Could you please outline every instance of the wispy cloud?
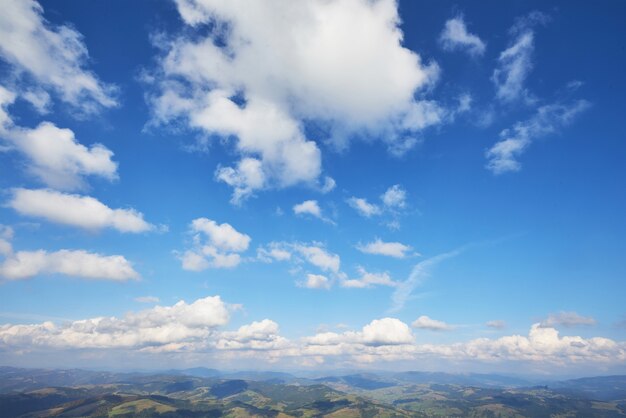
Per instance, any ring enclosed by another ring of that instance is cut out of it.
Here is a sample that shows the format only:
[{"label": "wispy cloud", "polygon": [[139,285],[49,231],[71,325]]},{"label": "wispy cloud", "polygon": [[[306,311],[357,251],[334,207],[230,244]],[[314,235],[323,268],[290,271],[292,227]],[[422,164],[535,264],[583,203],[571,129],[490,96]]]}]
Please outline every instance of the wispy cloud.
[{"label": "wispy cloud", "polygon": [[414,266],[408,278],[404,281],[399,283],[391,298],[392,302],[389,312],[396,312],[402,309],[406,303],[412,296],[414,289],[422,284],[430,276],[432,269],[445,260],[455,257],[460,254],[468,248],[468,246],[464,246],[457,249],[424,260]]},{"label": "wispy cloud", "polygon": [[473,56],[483,55],[485,51],[486,47],[485,43],[476,35],[468,32],[465,22],[462,16],[458,16],[447,21],[440,36],[439,41],[444,50],[453,51],[458,50],[463,51]]},{"label": "wispy cloud", "polygon": [[502,131],[500,135],[502,139],[491,147],[486,153],[488,161],[486,168],[496,174],[519,171],[521,167],[518,157],[523,154],[534,140],[548,135],[558,133],[560,129],[571,124],[576,117],[591,106],[590,102],[581,99],[570,103],[557,103],[541,106],[530,119],[516,123],[512,128]]}]

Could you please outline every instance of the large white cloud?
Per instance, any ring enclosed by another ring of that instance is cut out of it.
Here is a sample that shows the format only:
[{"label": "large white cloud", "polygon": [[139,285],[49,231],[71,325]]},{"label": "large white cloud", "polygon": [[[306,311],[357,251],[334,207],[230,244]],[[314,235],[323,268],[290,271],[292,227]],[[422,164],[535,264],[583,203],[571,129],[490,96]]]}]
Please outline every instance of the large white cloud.
[{"label": "large white cloud", "polygon": [[13,237],[13,228],[0,224],[0,281],[7,280],[22,280],[41,275],[52,275],[59,274],[89,280],[100,280],[123,281],[141,278],[139,274],[125,257],[120,255],[104,255],[83,250],[70,250],[66,249],[50,252],[45,250],[23,251],[14,251],[11,241]]},{"label": "large white cloud", "polygon": [[45,184],[52,187],[65,190],[71,190],[85,188],[85,176],[98,176],[112,181],[117,178],[117,163],[112,160],[113,152],[101,144],[94,144],[88,147],[77,141],[73,131],[60,128],[50,122],[42,122],[35,128],[20,127],[15,125],[7,109],[15,100],[16,94],[1,86],[0,87],[0,137],[9,149],[18,152],[24,156],[27,161],[25,165],[28,172]]},{"label": "large white cloud", "polygon": [[261,362],[303,365],[319,364],[325,362],[347,365],[393,361],[405,361],[407,365],[421,364],[425,361],[449,362],[456,367],[463,362],[478,364],[501,364],[507,362],[517,362],[541,368],[556,367],[560,370],[581,365],[588,367],[618,365],[626,361],[626,343],[600,337],[560,336],[556,329],[538,324],[532,325],[528,335],[508,335],[496,339],[482,338],[447,344],[417,343],[410,327],[401,320],[394,318],[375,319],[358,330],[340,332],[323,332],[293,340],[281,336],[278,324],[270,319],[254,321],[233,331],[220,330],[229,322],[229,306],[216,296],[199,299],[192,303],[181,301],[171,306],[158,306],[138,312],[131,312],[121,317],[99,317],[68,322],[61,325],[50,322],[28,325],[0,324],[0,350],[18,350],[25,356],[30,351],[43,350],[48,353],[52,350],[93,349],[121,349],[153,353],[179,352],[209,354],[215,358],[239,361],[246,358]]},{"label": "large white cloud", "polygon": [[15,74],[25,84],[24,97],[39,110],[44,111],[48,105],[49,97],[40,87],[52,89],[61,99],[83,113],[92,113],[104,107],[111,107],[117,104],[114,93],[114,87],[103,83],[90,71],[85,68],[88,61],[88,53],[81,34],[68,25],[53,25],[44,19],[42,6],[34,0],[4,0],[2,4],[2,12],[0,16],[0,57],[12,66]]},{"label": "large white cloud", "polygon": [[99,317],[75,321],[61,325],[48,322],[36,325],[0,325],[0,343],[5,346],[22,345],[31,349],[41,347],[66,348],[141,348],[147,346],[161,346],[200,340],[210,337],[216,328],[229,322],[229,313],[227,305],[217,296],[199,299],[189,304],[183,301],[171,306],[158,306],[135,313],[131,312],[120,318],[112,317]]},{"label": "large white cloud", "polygon": [[193,235],[194,247],[186,251],[181,255],[182,266],[184,270],[199,271],[204,270],[210,267],[217,268],[229,268],[237,266],[241,261],[240,253],[247,250],[251,239],[248,235],[238,231],[228,223],[219,224],[216,222],[207,218],[198,218],[191,221],[190,230]]},{"label": "large white cloud", "polygon": [[153,230],[154,226],[146,222],[143,218],[143,214],[133,209],[112,209],[93,197],[71,194],[67,194],[47,189],[32,190],[20,188],[15,188],[7,205],[22,215],[41,218],[52,222],[94,230],[105,228],[112,228],[124,232],[138,233]]},{"label": "large white cloud", "polygon": [[34,251],[19,251],[6,255],[4,260],[0,264],[0,279],[17,280],[26,279],[40,275],[61,274],[86,279],[96,279],[122,281],[139,278],[139,274],[134,270],[131,263],[124,257],[120,255],[109,256],[82,250],[62,250],[51,252],[42,250]]},{"label": "large white cloud", "polygon": [[438,69],[435,64],[424,65],[417,54],[403,47],[397,4],[392,0],[339,0],[335,1],[311,0],[293,3],[285,0],[265,0],[252,3],[242,1],[178,0],[177,5],[184,22],[196,36],[159,37],[159,44],[165,49],[156,74],[151,79],[158,89],[151,99],[154,113],[153,123],[165,123],[181,117],[189,126],[213,135],[236,138],[234,144],[242,159],[233,166],[218,168],[217,178],[234,187],[233,201],[237,203],[257,190],[267,187],[283,187],[302,182],[314,182],[321,173],[320,148],[305,135],[304,123],[320,123],[329,128],[328,139],[337,146],[345,146],[352,135],[375,135],[387,141],[391,150],[400,150],[412,147],[419,130],[442,122],[440,105],[415,99],[416,92],[437,79]]}]

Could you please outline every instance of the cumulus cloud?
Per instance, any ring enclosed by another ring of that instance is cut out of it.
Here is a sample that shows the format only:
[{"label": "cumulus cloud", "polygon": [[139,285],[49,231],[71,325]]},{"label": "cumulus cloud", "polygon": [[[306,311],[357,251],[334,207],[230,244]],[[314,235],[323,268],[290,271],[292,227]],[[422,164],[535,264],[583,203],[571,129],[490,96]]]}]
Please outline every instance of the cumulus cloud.
[{"label": "cumulus cloud", "polygon": [[328,141],[338,147],[345,147],[352,136],[384,138],[391,150],[411,147],[422,129],[444,121],[434,116],[441,107],[433,102],[424,103],[415,97],[438,78],[439,69],[435,63],[425,65],[417,54],[403,47],[397,4],[392,0],[343,0],[332,2],[316,0],[287,4],[280,0],[264,0],[253,5],[243,1],[220,3],[192,0],[179,0],[176,5],[186,27],[178,36],[159,35],[158,42],[163,51],[158,67],[149,78],[155,88],[150,97],[153,113],[153,125],[182,120],[190,127],[210,135],[230,138],[241,159],[231,166],[219,168],[216,177],[234,188],[233,202],[237,203],[264,188],[316,182],[322,171],[321,153],[316,143],[305,136],[304,123],[319,123],[328,128]]},{"label": "cumulus cloud", "polygon": [[390,187],[381,195],[381,199],[384,205],[389,208],[404,208],[406,205],[406,190],[397,184]]},{"label": "cumulus cloud", "polygon": [[308,273],[306,277],[306,280],[302,282],[298,282],[299,286],[308,288],[313,289],[330,289],[331,285],[330,280],[326,276],[318,274],[312,274]]},{"label": "cumulus cloud", "polygon": [[323,184],[321,187],[320,191],[324,194],[328,193],[335,189],[336,185],[336,182],[332,177],[326,176]]},{"label": "cumulus cloud", "polygon": [[536,367],[558,367],[561,371],[580,364],[610,366],[626,362],[626,343],[600,337],[561,336],[556,329],[533,324],[527,336],[511,335],[495,339],[481,338],[447,344],[417,343],[409,326],[398,319],[389,317],[374,320],[359,329],[340,332],[320,331],[313,335],[291,340],[281,336],[278,324],[268,318],[244,325],[233,331],[220,330],[229,322],[229,306],[216,296],[199,299],[192,303],[181,301],[171,306],[157,306],[137,312],[131,312],[122,317],[100,317],[66,322],[61,325],[50,322],[28,325],[0,324],[0,349],[20,350],[23,356],[36,349],[41,351],[84,349],[120,349],[151,353],[178,352],[208,354],[219,359],[252,359],[257,362],[263,361],[301,366],[329,362],[347,365],[393,361],[406,361],[413,365],[417,361],[447,361],[457,366],[462,362],[496,364],[507,362],[518,362]]},{"label": "cumulus cloud", "polygon": [[575,312],[561,311],[563,312],[554,313],[550,314],[546,319],[541,322],[541,326],[546,327],[562,326],[567,327],[587,326],[591,326],[596,324],[595,318],[582,316]]},{"label": "cumulus cloud", "polygon": [[397,242],[385,242],[380,239],[376,239],[375,241],[365,244],[361,244],[357,245],[357,249],[363,253],[370,254],[388,256],[396,258],[402,258],[406,257],[408,252],[411,251],[411,247],[401,243]]},{"label": "cumulus cloud", "polygon": [[43,250],[35,251],[20,251],[6,255],[4,260],[0,265],[0,277],[9,280],[20,280],[42,275],[59,274],[86,279],[95,279],[119,281],[124,281],[140,278],[139,274],[134,270],[131,263],[124,257],[120,255],[107,256],[82,250],[61,250],[53,252]]},{"label": "cumulus cloud", "polygon": [[443,321],[433,319],[425,315],[422,315],[415,320],[411,325],[414,328],[425,329],[433,331],[448,331],[454,328],[452,325],[448,324]]},{"label": "cumulus cloud", "polygon": [[571,124],[576,117],[592,105],[586,100],[578,100],[568,103],[556,103],[542,106],[538,108],[536,113],[530,119],[516,123],[511,129],[506,129],[500,133],[501,140],[486,151],[487,163],[486,168],[496,174],[519,171],[521,167],[518,157],[525,152],[534,140],[552,134],[558,133],[560,129]]},{"label": "cumulus cloud", "polygon": [[[330,287],[335,280],[345,278],[345,274],[341,270],[341,261],[340,256],[329,251],[321,243],[315,242],[310,243],[292,242],[272,242],[257,249],[257,258],[261,261],[269,263],[279,261],[289,261],[295,268],[298,272],[304,264],[315,268],[325,275],[308,273],[306,280],[296,282],[299,286],[308,287]],[[330,279],[326,275],[331,275]]]},{"label": "cumulus cloud", "polygon": [[317,200],[307,200],[293,206],[293,210],[296,215],[301,215],[305,214],[310,215],[328,223],[334,223],[332,220],[326,217],[322,214],[322,210],[318,204]]},{"label": "cumulus cloud", "polygon": [[70,250],[66,249],[50,252],[45,250],[25,251],[14,251],[11,242],[13,235],[13,228],[0,224],[0,280],[22,280],[41,275],[52,275],[59,274],[89,280],[100,280],[123,281],[141,278],[139,273],[134,270],[131,262],[121,255],[104,255],[83,250]]},{"label": "cumulus cloud", "polygon": [[93,230],[112,228],[122,232],[138,233],[152,230],[156,227],[143,220],[143,214],[133,209],[112,209],[93,197],[62,193],[48,189],[31,190],[21,188],[17,188],[12,190],[12,196],[7,205],[22,215],[46,219],[51,222]]},{"label": "cumulus cloud", "polygon": [[349,205],[355,209],[361,215],[368,218],[372,216],[380,214],[382,212],[379,206],[370,203],[364,198],[351,197],[347,201]]},{"label": "cumulus cloud", "polygon": [[468,32],[463,17],[459,16],[446,21],[444,28],[440,36],[439,41],[443,49],[449,51],[453,51],[458,50],[463,51],[473,56],[483,55],[485,51],[486,47],[485,43],[476,35]]},{"label": "cumulus cloud", "polygon": [[347,199],[347,203],[361,215],[367,218],[382,215],[388,215],[391,219],[386,222],[387,226],[393,229],[398,229],[400,224],[398,218],[403,212],[407,205],[407,192],[401,185],[397,184],[391,186],[383,193],[379,197],[381,203],[372,203],[365,198],[361,198],[353,196]]},{"label": "cumulus cloud", "polygon": [[68,129],[62,129],[49,122],[43,122],[33,129],[14,125],[7,108],[15,99],[15,94],[0,85],[0,138],[7,144],[7,148],[23,155],[27,161],[26,168],[29,173],[48,186],[65,190],[72,190],[85,188],[85,176],[98,176],[112,181],[117,178],[117,163],[112,160],[113,152],[101,144],[95,144],[87,147],[77,141],[73,132]]},{"label": "cumulus cloud", "polygon": [[340,267],[340,259],[339,255],[331,253],[318,245],[295,244],[293,247],[306,261],[324,271],[328,271],[336,274],[339,273]]},{"label": "cumulus cloud", "polygon": [[171,306],[158,306],[138,312],[131,312],[120,318],[114,317],[99,317],[75,321],[59,325],[49,322],[33,325],[0,325],[0,344],[5,346],[20,345],[30,348],[99,348],[103,349],[120,348],[171,347],[181,348],[181,344],[210,338],[214,334],[217,327],[227,324],[229,320],[228,308],[218,295],[199,299],[189,304],[183,300]]},{"label": "cumulus cloud", "polygon": [[349,288],[370,288],[376,286],[386,286],[393,287],[397,285],[397,283],[391,279],[389,272],[374,273],[368,272],[362,267],[358,267],[357,270],[359,274],[359,277],[352,279],[346,279],[341,282],[341,286]]},{"label": "cumulus cloud", "polygon": [[248,235],[238,231],[228,223],[219,224],[214,221],[207,218],[198,218],[191,221],[190,230],[193,235],[193,248],[186,251],[181,255],[182,266],[184,270],[201,271],[211,267],[216,268],[231,268],[237,266],[241,261],[240,253],[247,250],[251,239]]},{"label": "cumulus cloud", "polygon": [[[43,17],[43,9],[40,4],[33,0],[8,0],[3,2],[3,12],[0,18],[0,57],[11,66],[15,76],[20,79],[20,83],[52,89],[61,99],[83,113],[92,113],[104,108],[116,106],[115,88],[100,81],[95,74],[85,68],[89,58],[82,35],[69,25],[53,25]],[[40,110],[45,110],[49,101],[46,92],[31,89],[25,92],[25,98]]]}]

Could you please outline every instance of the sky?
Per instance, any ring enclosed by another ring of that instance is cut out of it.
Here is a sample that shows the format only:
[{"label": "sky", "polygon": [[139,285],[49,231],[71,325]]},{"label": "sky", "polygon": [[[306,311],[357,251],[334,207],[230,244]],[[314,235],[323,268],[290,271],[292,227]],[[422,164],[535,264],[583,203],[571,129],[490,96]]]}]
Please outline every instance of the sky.
[{"label": "sky", "polygon": [[626,4],[607,0],[592,8],[583,2],[523,1],[452,2],[372,0],[272,0],[219,2],[208,0],[66,1],[2,0],[0,20],[0,364],[30,367],[154,368],[203,366],[225,369],[301,370],[376,369],[490,372],[545,375],[626,374],[626,193],[626,148],[624,127]]}]

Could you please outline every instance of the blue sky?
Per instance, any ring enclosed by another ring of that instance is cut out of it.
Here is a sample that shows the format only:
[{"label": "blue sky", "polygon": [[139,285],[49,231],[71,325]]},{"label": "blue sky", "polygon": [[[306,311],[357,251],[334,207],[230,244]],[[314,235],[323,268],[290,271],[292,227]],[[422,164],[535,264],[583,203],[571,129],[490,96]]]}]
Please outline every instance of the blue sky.
[{"label": "blue sky", "polygon": [[492,371],[575,374],[624,372],[626,361],[624,290],[626,148],[623,123],[625,6],[613,1],[591,9],[582,3],[536,2],[406,2],[354,0],[215,4],[198,0],[89,3],[5,0],[0,31],[0,363],[29,366],[81,366],[150,367],[154,365],[301,369],[341,367]]}]

